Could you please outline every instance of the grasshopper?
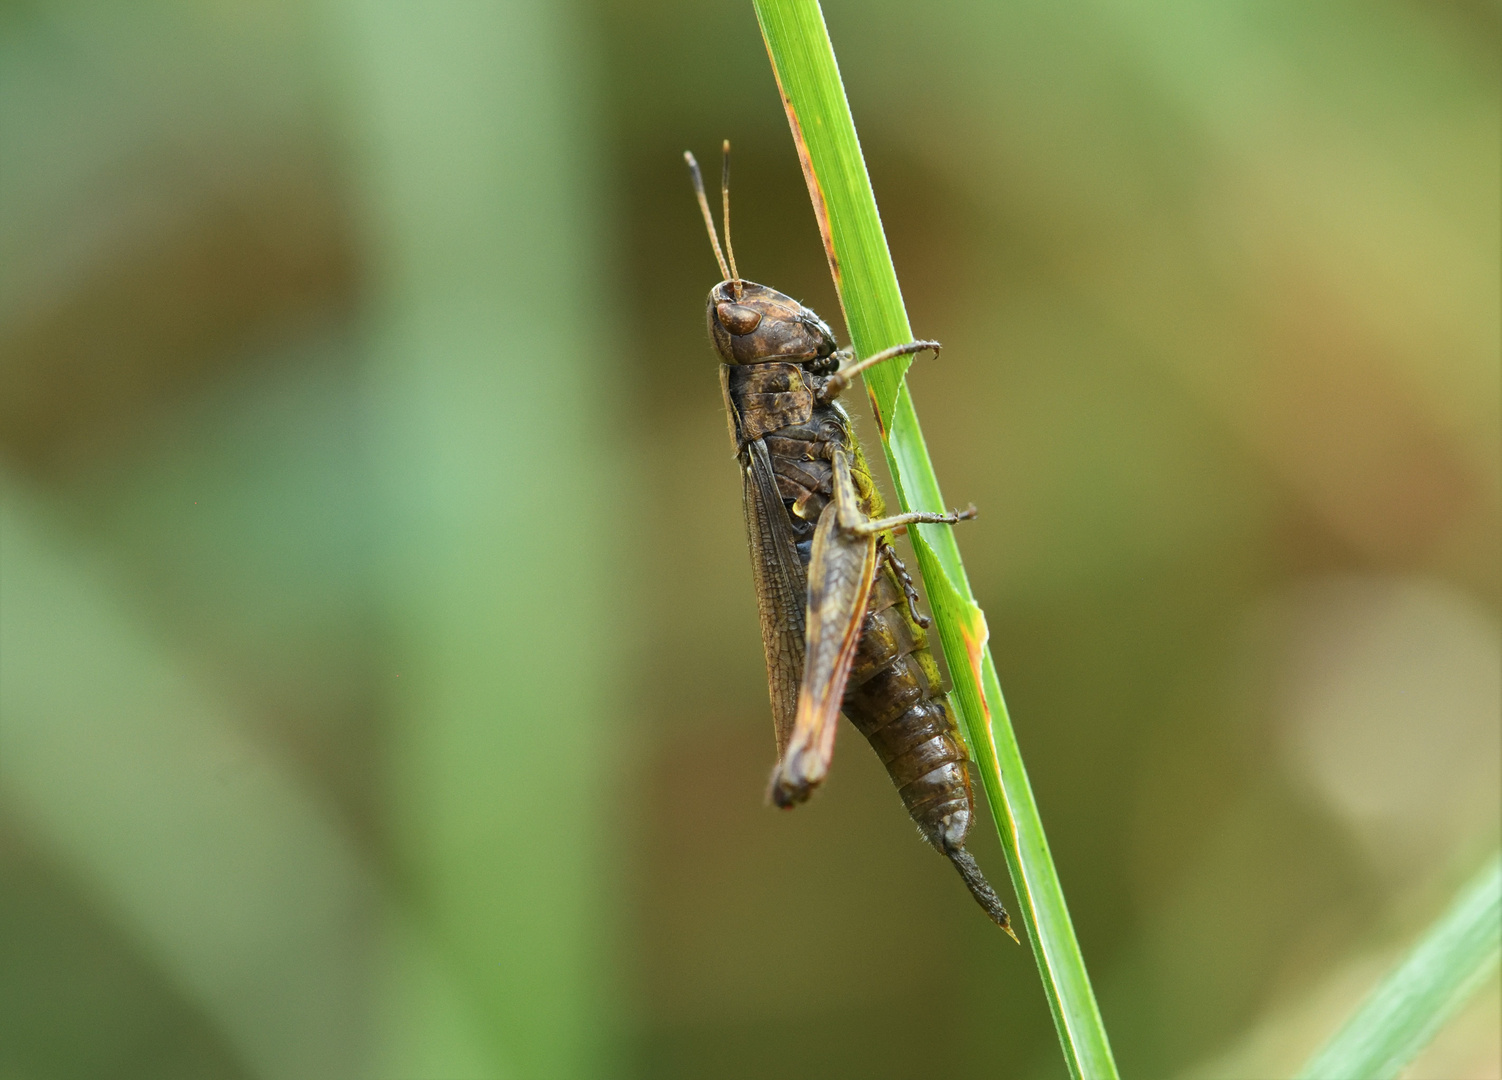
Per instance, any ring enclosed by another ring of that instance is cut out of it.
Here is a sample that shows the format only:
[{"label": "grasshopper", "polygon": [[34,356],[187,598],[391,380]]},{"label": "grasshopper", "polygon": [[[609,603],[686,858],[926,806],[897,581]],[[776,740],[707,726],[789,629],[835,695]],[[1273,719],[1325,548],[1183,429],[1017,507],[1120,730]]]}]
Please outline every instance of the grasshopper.
[{"label": "grasshopper", "polygon": [[963,749],[925,632],[928,624],[909,574],[891,545],[893,531],[915,523],[952,523],[974,517],[976,510],[888,515],[839,396],[859,373],[892,358],[940,348],[934,341],[911,341],[857,361],[815,312],[774,289],[739,278],[730,242],[728,141],[723,146],[722,193],[726,249],[722,249],[696,160],[684,153],[723,280],[709,292],[706,322],[720,361],[720,379],[734,450],[743,476],[743,505],[766,659],[778,757],[768,789],[771,802],[788,809],[806,800],[828,774],[839,713],[843,712],[875,749],[925,840],[952,862],[979,905],[1015,940],[1007,912],[965,845],[974,815],[974,798]]}]

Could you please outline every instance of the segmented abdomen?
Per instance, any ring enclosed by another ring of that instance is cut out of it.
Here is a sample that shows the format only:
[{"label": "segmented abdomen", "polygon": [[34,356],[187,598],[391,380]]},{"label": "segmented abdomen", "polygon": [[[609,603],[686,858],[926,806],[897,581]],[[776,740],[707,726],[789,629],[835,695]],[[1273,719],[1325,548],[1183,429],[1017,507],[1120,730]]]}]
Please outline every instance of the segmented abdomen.
[{"label": "segmented abdomen", "polygon": [[972,796],[964,749],[959,741],[924,634],[907,616],[903,594],[889,568],[883,566],[873,585],[862,634],[845,693],[843,711],[876,751],[924,837],[942,852],[964,845],[971,818]]},{"label": "segmented abdomen", "polygon": [[[917,826],[930,843],[947,854],[962,846],[969,830],[973,802],[965,754],[949,711],[926,635],[908,616],[905,596],[890,567],[883,564],[875,575],[858,649],[846,686],[842,711],[869,741],[889,773]],[[808,421],[771,430],[765,439],[797,544],[800,559],[807,567],[815,521],[832,494],[826,444],[836,442],[857,453],[846,413],[835,404],[814,408]],[[879,518],[885,510],[862,461],[857,461],[856,478],[867,515]]]}]

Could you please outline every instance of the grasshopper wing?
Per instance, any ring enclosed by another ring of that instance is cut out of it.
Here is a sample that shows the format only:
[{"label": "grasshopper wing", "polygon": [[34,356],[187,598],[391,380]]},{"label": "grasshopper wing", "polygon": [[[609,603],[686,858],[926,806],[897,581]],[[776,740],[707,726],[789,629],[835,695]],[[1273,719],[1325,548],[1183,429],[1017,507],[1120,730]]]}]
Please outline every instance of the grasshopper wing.
[{"label": "grasshopper wing", "polygon": [[806,626],[806,657],[793,731],[772,784],[772,798],[781,807],[804,801],[827,774],[845,686],[861,635],[867,603],[876,567],[876,537],[853,534],[840,527],[838,502],[826,504],[816,528],[808,574]]},{"label": "grasshopper wing", "polygon": [[806,593],[804,573],[764,440],[756,438],[746,445],[742,454],[744,477],[744,509],[766,661],[779,760],[783,757],[792,734],[798,705],[800,679],[804,668],[805,613]]}]

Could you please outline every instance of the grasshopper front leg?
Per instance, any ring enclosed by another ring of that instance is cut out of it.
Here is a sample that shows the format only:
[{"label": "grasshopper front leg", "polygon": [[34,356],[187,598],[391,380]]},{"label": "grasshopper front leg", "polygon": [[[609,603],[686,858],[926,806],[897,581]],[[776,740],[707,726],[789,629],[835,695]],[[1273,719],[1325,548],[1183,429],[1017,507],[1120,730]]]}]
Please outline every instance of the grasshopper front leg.
[{"label": "grasshopper front leg", "polygon": [[926,350],[932,350],[937,356],[941,348],[940,343],[935,341],[916,340],[883,350],[829,376],[819,396],[819,404],[826,404],[833,400],[851,384],[855,376],[881,363],[899,356],[914,354]]}]

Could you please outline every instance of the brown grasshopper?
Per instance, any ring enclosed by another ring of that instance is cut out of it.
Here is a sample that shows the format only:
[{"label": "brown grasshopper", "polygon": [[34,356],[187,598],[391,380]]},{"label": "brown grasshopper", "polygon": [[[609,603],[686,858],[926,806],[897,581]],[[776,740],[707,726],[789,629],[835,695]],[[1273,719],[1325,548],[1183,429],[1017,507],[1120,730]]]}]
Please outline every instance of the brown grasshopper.
[{"label": "brown grasshopper", "polygon": [[855,362],[851,350],[837,350],[833,332],[817,314],[779,291],[739,278],[730,244],[727,141],[722,176],[726,262],[694,155],[684,154],[723,279],[708,295],[707,317],[710,336],[721,359],[720,378],[734,449],[743,474],[743,503],[767,666],[778,754],[768,794],[785,809],[806,800],[827,774],[841,710],[874,747],[924,838],[954,864],[980,906],[1015,940],[1005,908],[964,845],[975,813],[967,762],[925,633],[930,620],[918,610],[916,588],[891,545],[892,530],[914,523],[952,523],[976,516],[974,509],[949,513],[906,513],[888,517],[846,412],[836,399],[856,374],[891,358],[939,348],[938,342],[912,341]]}]

